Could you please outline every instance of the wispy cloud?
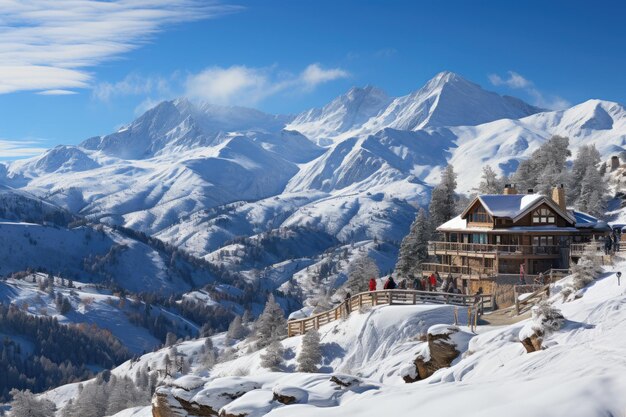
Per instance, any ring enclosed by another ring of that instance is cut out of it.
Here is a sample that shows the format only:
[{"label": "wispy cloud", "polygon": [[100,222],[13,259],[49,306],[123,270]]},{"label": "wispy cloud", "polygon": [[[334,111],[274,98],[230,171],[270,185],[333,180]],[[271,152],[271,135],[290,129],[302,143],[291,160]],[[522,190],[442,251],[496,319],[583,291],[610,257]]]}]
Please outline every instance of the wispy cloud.
[{"label": "wispy cloud", "polygon": [[0,160],[8,160],[33,156],[40,154],[47,150],[47,148],[41,146],[41,141],[37,140],[10,140],[0,139]]},{"label": "wispy cloud", "polygon": [[264,68],[256,68],[244,66],[218,67],[209,67],[197,74],[190,75],[187,79],[185,85],[185,95],[192,98],[200,99],[217,104],[232,104],[253,105],[266,98],[280,93],[297,91],[306,92],[312,91],[319,85],[335,80],[349,77],[350,73],[340,68],[323,68],[319,63],[312,63],[298,74],[279,72],[276,67]]},{"label": "wispy cloud", "polygon": [[103,82],[95,85],[92,92],[93,97],[102,101],[108,101],[116,97],[122,96],[141,95],[146,95],[154,93],[166,96],[171,94],[171,88],[169,79],[158,76],[143,76],[136,73],[127,75],[122,81],[112,82]]},{"label": "wispy cloud", "polygon": [[28,90],[64,90],[88,87],[93,77],[88,69],[135,49],[147,42],[167,25],[215,17],[239,10],[238,6],[231,6],[211,1],[195,0],[53,0],[0,0],[0,94]]},{"label": "wispy cloud", "polygon": [[512,89],[519,89],[524,91],[533,98],[533,104],[543,108],[559,110],[569,107],[572,104],[563,98],[555,95],[547,95],[543,93],[535,86],[533,82],[524,77],[518,73],[513,71],[508,71],[506,76],[503,77],[497,74],[490,74],[488,77],[493,86],[505,86]]}]

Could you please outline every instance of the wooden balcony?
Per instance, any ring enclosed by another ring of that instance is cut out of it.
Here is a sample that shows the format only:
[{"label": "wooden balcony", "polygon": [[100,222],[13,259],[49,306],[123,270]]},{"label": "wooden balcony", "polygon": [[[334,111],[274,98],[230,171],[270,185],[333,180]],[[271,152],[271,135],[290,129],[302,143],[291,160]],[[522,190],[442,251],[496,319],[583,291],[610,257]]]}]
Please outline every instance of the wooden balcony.
[{"label": "wooden balcony", "polygon": [[430,256],[443,255],[451,255],[474,256],[489,258],[512,256],[526,256],[530,255],[543,256],[556,256],[560,255],[561,247],[557,245],[545,246],[519,245],[508,245],[486,244],[449,242],[429,241],[428,251]]},{"label": "wooden balcony", "polygon": [[575,257],[581,257],[586,251],[599,252],[604,252],[604,242],[600,241],[592,241],[594,242],[570,244],[570,256]]}]

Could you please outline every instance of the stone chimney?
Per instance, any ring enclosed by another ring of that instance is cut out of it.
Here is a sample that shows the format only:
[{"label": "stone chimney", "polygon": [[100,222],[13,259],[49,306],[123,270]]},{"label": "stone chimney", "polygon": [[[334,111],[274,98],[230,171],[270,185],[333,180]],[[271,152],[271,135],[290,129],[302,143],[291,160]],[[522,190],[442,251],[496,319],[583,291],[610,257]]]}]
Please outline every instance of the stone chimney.
[{"label": "stone chimney", "polygon": [[517,194],[517,189],[516,189],[514,184],[505,184],[504,190],[503,193],[505,195],[512,195]]},{"label": "stone chimney", "polygon": [[566,205],[565,190],[563,184],[558,185],[552,189],[552,194],[551,198],[561,209],[565,211],[566,209]]},{"label": "stone chimney", "polygon": [[620,165],[620,161],[618,156],[612,156],[610,162],[610,170],[611,172],[616,170]]}]

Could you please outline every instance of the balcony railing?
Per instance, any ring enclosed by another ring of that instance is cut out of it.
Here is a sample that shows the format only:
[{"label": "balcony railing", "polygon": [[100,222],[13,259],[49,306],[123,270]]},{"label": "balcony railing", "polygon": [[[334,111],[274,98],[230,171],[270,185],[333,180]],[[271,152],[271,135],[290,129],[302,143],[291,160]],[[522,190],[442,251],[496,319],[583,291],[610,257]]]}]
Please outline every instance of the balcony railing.
[{"label": "balcony railing", "polygon": [[570,244],[571,256],[578,257],[582,256],[585,252],[587,250],[598,252],[604,251],[604,241],[592,241],[594,242]]},{"label": "balcony railing", "polygon": [[543,246],[521,245],[484,244],[472,243],[446,242],[430,241],[428,248],[429,254],[436,255],[459,253],[485,253],[505,255],[507,254],[534,255],[559,255],[562,247],[557,245]]},{"label": "balcony railing", "polygon": [[492,276],[497,273],[494,268],[490,267],[475,267],[454,265],[434,263],[423,263],[420,265],[422,272],[426,272],[431,273],[437,272],[441,274],[456,274],[472,276]]}]

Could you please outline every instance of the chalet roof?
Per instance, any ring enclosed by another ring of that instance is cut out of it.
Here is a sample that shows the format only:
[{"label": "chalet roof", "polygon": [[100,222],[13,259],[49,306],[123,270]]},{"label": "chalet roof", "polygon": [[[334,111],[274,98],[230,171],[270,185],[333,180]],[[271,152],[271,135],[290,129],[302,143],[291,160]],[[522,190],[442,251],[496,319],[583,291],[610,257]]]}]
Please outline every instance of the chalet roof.
[{"label": "chalet roof", "polygon": [[470,203],[461,215],[464,220],[470,209],[478,199],[487,212],[494,217],[505,218],[509,218],[516,221],[541,204],[544,203],[550,206],[553,210],[566,219],[573,223],[576,221],[575,217],[568,212],[561,209],[551,198],[538,194],[519,194],[501,195],[479,195]]},{"label": "chalet roof", "polygon": [[575,227],[560,227],[553,225],[529,226],[516,226],[499,229],[492,229],[488,227],[473,226],[469,227],[466,220],[459,215],[439,226],[436,230],[443,231],[491,232],[517,233],[518,232],[545,232],[549,231],[558,232],[576,231],[578,229],[592,229],[600,231],[608,230],[609,226],[603,221],[589,214],[574,210],[568,210],[568,214],[576,219]]}]

